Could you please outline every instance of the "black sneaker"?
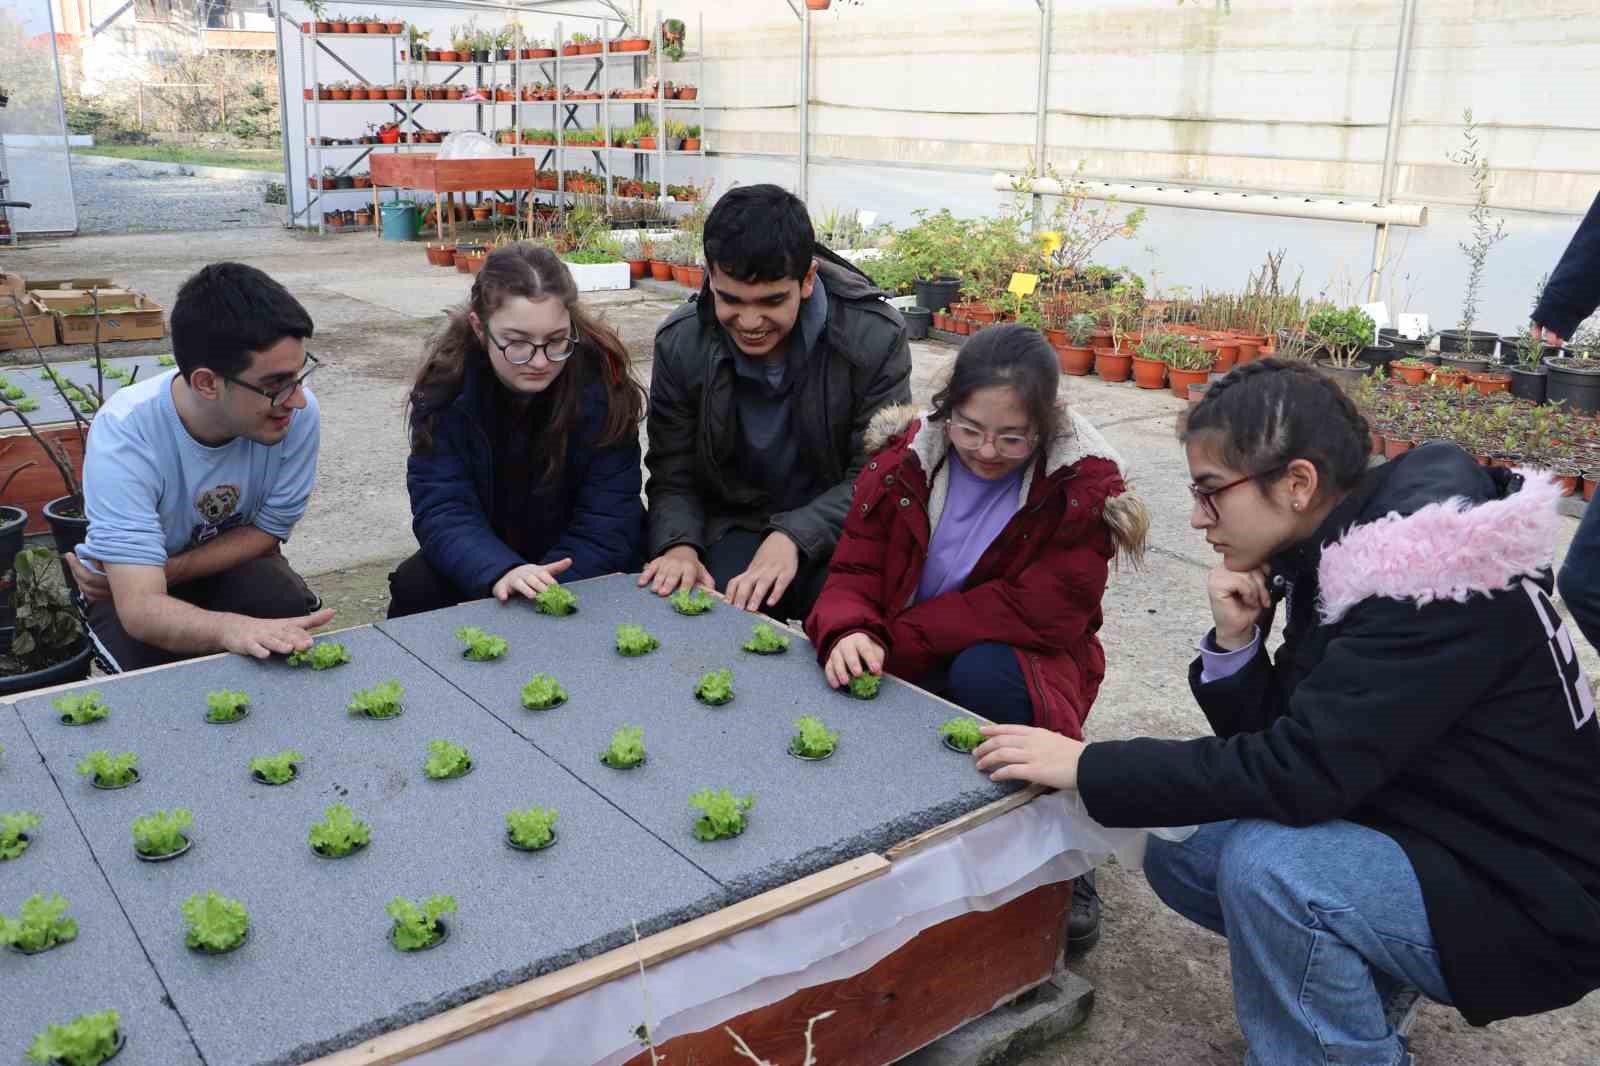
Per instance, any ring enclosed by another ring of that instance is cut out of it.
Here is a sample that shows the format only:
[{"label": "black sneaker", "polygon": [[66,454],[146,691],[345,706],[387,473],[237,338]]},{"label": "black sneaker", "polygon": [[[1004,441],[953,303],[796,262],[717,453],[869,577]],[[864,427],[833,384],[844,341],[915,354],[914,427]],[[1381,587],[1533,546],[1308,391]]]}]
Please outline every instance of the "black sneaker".
[{"label": "black sneaker", "polygon": [[1102,921],[1102,904],[1095,885],[1096,872],[1092,870],[1074,880],[1071,911],[1068,919],[1065,953],[1068,958],[1080,957],[1093,948],[1100,938]]}]

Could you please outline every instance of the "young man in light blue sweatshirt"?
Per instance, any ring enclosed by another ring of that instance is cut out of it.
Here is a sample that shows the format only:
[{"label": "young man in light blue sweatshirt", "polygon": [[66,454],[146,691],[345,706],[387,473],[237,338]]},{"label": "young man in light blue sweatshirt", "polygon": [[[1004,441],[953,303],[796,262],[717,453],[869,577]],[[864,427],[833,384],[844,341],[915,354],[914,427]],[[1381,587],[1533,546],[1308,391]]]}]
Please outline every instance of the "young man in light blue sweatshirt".
[{"label": "young man in light blue sweatshirt", "polygon": [[184,283],[170,316],[176,369],[118,391],[97,414],[87,441],[83,483],[89,530],[80,548],[65,557],[87,602],[89,626],[103,659],[116,671],[132,670],[222,650],[263,658],[310,647],[310,632],[333,618],[279,551],[303,513],[314,482],[319,442],[319,408],[305,381],[318,364],[303,342],[314,332],[309,314],[281,285],[254,267],[226,262],[206,266]]}]

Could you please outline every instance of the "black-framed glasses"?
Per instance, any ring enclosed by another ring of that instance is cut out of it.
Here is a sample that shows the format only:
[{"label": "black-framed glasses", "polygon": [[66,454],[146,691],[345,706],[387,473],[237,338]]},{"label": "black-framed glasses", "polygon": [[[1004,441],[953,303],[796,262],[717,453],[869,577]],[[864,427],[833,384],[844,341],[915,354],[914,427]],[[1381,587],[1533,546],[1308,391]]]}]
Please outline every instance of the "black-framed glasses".
[{"label": "black-framed glasses", "polygon": [[578,344],[578,337],[575,325],[569,325],[567,337],[538,344],[527,341],[515,341],[502,345],[485,324],[484,332],[489,341],[500,351],[504,359],[511,365],[520,366],[530,363],[536,355],[542,353],[549,363],[558,363],[564,361],[572,355]]},{"label": "black-framed glasses", "polygon": [[1002,434],[989,432],[967,422],[958,415],[952,415],[948,423],[951,439],[961,449],[974,452],[980,450],[986,442],[992,442],[998,454],[1005,458],[1022,458],[1031,453],[1035,442],[1035,435],[1008,433]]},{"label": "black-framed glasses", "polygon": [[280,407],[286,404],[318,367],[320,363],[311,352],[307,350],[305,368],[301,374],[289,383],[274,390],[270,390],[229,375],[224,375],[224,379],[245,389],[267,398],[273,407]]},{"label": "black-framed glasses", "polygon": [[1256,479],[1270,476],[1287,468],[1282,466],[1257,473],[1246,475],[1217,487],[1208,489],[1202,488],[1197,483],[1190,483],[1188,487],[1195,501],[1207,515],[1210,521],[1215,522],[1221,519],[1214,499],[1225,491]]}]

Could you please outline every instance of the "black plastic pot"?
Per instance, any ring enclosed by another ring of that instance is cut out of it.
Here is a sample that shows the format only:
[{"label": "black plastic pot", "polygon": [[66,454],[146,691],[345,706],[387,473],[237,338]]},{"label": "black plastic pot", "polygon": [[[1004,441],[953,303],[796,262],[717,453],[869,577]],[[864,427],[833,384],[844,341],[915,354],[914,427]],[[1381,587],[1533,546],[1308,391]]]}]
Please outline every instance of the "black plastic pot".
[{"label": "black plastic pot", "polygon": [[1469,357],[1459,353],[1442,352],[1439,357],[1439,365],[1446,367],[1452,367],[1471,373],[1486,372],[1492,363],[1487,356],[1481,357],[1475,354]]},{"label": "black plastic pot", "polygon": [[173,860],[187,853],[192,846],[192,841],[185,835],[180,834],[183,840],[182,846],[173,852],[154,856],[144,854],[135,847],[134,851],[136,858],[140,861],[148,863],[159,863]]},{"label": "black plastic pot", "polygon": [[793,740],[786,749],[787,753],[791,756],[802,761],[807,761],[820,762],[832,757],[837,748],[831,749],[827,754],[819,756],[809,756],[798,753],[794,748]]},{"label": "black plastic pot", "polygon": [[1347,388],[1373,372],[1373,366],[1358,360],[1353,366],[1347,367],[1336,366],[1328,362],[1319,361],[1315,364],[1318,371],[1331,378],[1343,388]]},{"label": "black plastic pot", "polygon": [[24,547],[24,531],[28,516],[24,509],[10,506],[0,506],[0,626],[10,626],[14,618],[14,612],[10,604],[10,590],[14,582],[13,568],[15,556]]},{"label": "black plastic pot", "polygon": [[1580,369],[1561,366],[1548,357],[1544,363],[1548,371],[1547,403],[1565,402],[1567,410],[1588,413],[1600,411],[1600,369]]},{"label": "black plastic pot", "polygon": [[1510,389],[1513,396],[1541,404],[1546,401],[1549,376],[1547,371],[1541,368],[1531,370],[1512,365],[1509,369],[1512,378]]},{"label": "black plastic pot", "polygon": [[611,769],[625,772],[639,769],[643,767],[648,760],[648,754],[637,763],[627,766],[616,766],[606,760],[605,753],[602,752],[599,757],[601,764]]},{"label": "black plastic pot", "polygon": [[108,791],[122,790],[131,787],[140,782],[141,776],[137,769],[133,769],[129,780],[122,784],[114,785],[102,784],[98,776],[91,777],[90,784],[96,789]]},{"label": "black plastic pot", "polygon": [[908,339],[914,340],[925,339],[928,335],[932,319],[932,313],[929,309],[920,306],[903,309],[901,313],[906,322]]},{"label": "black plastic pot", "polygon": [[82,512],[82,506],[69,495],[50,500],[44,507],[45,517],[49,523],[56,550],[63,555],[76,549],[86,537],[89,522]]},{"label": "black plastic pot", "polygon": [[1438,335],[1440,340],[1439,351],[1444,355],[1468,352],[1469,338],[1471,358],[1487,361],[1494,356],[1498,335],[1490,331],[1476,330],[1470,331],[1470,339],[1467,331],[1457,330],[1441,330]]},{"label": "black plastic pot", "polygon": [[949,736],[944,736],[942,741],[944,746],[949,750],[961,755],[969,756],[973,753],[956,745]]},{"label": "black plastic pot", "polygon": [[335,179],[335,189],[350,189],[354,188],[354,181],[352,175],[344,174],[346,175],[338,175]]},{"label": "black plastic pot", "polygon": [[250,716],[251,708],[247,705],[240,709],[238,716],[234,718],[225,720],[215,720],[209,717],[209,709],[203,717],[203,721],[207,724],[220,725],[231,725],[240,723]]},{"label": "black plastic pot", "polygon": [[400,948],[394,944],[393,934],[392,930],[389,937],[390,946],[402,954],[414,954],[430,950],[443,944],[449,937],[449,928],[443,918],[436,918],[435,923],[438,936],[431,943],[417,948],[408,950]]},{"label": "black plastic pot", "polygon": [[339,855],[334,855],[326,854],[314,847],[309,847],[315,856],[330,861],[336,861],[353,857],[366,849],[369,845],[370,841],[367,843],[361,843],[356,845],[349,851]]},{"label": "black plastic pot", "polygon": [[472,61],[478,63],[486,63],[490,62],[491,51],[484,49],[471,51]]},{"label": "black plastic pot", "polygon": [[248,940],[250,930],[248,925],[238,942],[229,947],[221,949],[215,949],[202,946],[188,946],[188,950],[197,954],[211,956],[227,955],[243,947]]},{"label": "black plastic pot", "polygon": [[535,847],[530,847],[516,843],[511,837],[510,830],[506,830],[505,843],[509,848],[524,852],[538,852],[554,846],[557,841],[557,833],[552,828],[550,838],[545,844]]},{"label": "black plastic pot", "polygon": [[[100,1061],[103,1064],[117,1057],[126,1045],[126,1034],[119,1029],[115,1034],[113,1051]],[[51,1066],[65,1066],[65,1060],[59,1059],[50,1059]]]},{"label": "black plastic pot", "polygon": [[961,281],[958,277],[947,276],[934,279],[921,279],[914,281],[914,289],[918,306],[932,312],[946,309],[959,296]]},{"label": "black plastic pot", "polygon": [[[94,648],[85,636],[80,648],[68,659],[40,670],[6,676],[0,674],[0,696],[11,695],[88,678]],[[9,625],[0,628],[0,652],[9,651],[14,628]]]},{"label": "black plastic pot", "polygon": [[298,775],[298,764],[290,763],[291,775],[288,780],[281,782],[271,782],[261,775],[259,771],[251,770],[251,778],[261,785],[268,787],[282,787],[294,781]]},{"label": "black plastic pot", "polygon": [[1364,347],[1359,359],[1374,368],[1387,367],[1390,362],[1397,358],[1403,357],[1399,348],[1390,341],[1380,340],[1377,344]]}]

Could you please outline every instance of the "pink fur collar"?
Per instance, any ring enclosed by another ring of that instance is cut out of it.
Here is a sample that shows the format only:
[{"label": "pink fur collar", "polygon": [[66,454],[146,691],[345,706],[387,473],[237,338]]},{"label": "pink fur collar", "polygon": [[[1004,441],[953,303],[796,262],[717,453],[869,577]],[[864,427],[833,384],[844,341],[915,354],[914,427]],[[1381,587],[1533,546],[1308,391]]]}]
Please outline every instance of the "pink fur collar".
[{"label": "pink fur collar", "polygon": [[1319,567],[1319,613],[1325,625],[1337,622],[1362,601],[1374,596],[1413,601],[1420,607],[1436,600],[1466,601],[1472,593],[1487,594],[1510,588],[1524,575],[1533,575],[1551,566],[1560,522],[1557,504],[1562,489],[1545,471],[1518,470],[1525,480],[1522,490],[1506,498],[1472,505],[1459,498],[1429,504],[1407,517],[1394,513],[1355,527],[1322,551]]}]

